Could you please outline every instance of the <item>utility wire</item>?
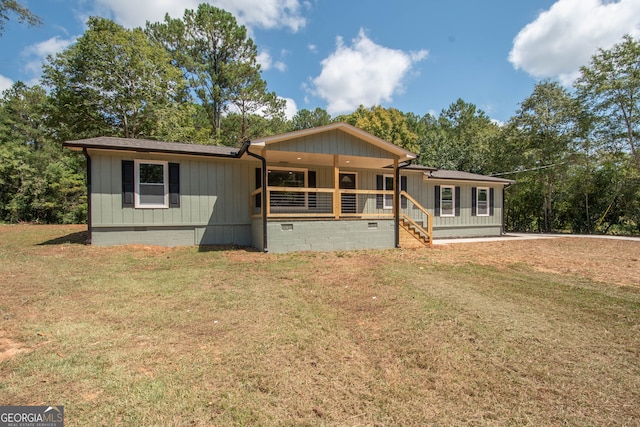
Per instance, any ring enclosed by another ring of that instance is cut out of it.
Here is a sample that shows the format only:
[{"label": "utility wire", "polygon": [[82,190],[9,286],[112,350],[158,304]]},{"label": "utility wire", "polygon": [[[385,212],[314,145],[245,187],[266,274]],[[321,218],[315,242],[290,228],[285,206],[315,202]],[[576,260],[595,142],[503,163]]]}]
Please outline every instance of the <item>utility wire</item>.
[{"label": "utility wire", "polygon": [[493,177],[498,176],[514,174],[532,171],[535,171],[553,167],[561,165],[567,162],[561,162],[563,163],[558,163],[546,165],[534,168],[518,170],[509,172],[497,173],[489,175]]}]

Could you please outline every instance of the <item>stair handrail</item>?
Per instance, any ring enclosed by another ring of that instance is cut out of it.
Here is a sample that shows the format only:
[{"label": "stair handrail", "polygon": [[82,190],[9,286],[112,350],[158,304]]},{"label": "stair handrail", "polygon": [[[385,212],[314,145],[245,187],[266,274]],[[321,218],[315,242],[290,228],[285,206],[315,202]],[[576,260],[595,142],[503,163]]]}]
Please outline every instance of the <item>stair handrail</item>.
[{"label": "stair handrail", "polygon": [[415,227],[422,232],[428,237],[429,243],[428,241],[429,247],[432,247],[433,235],[433,215],[423,206],[405,191],[401,191],[401,196],[407,198],[412,204],[426,215],[427,219],[427,227],[426,229],[418,224],[406,214],[402,214],[403,218],[405,218]]}]

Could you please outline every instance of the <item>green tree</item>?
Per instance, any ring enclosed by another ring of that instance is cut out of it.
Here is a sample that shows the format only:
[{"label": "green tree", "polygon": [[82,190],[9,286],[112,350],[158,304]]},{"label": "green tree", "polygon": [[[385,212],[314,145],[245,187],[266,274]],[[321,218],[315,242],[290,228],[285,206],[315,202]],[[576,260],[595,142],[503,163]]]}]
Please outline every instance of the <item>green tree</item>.
[{"label": "green tree", "polygon": [[19,4],[18,1],[12,0],[0,0],[0,36],[3,34],[5,25],[9,18],[10,11],[18,16],[18,22],[22,23],[26,23],[30,26],[36,26],[42,23],[39,17],[31,12],[28,8]]},{"label": "green tree", "polygon": [[[556,195],[568,162],[573,156],[573,145],[576,134],[575,120],[578,115],[577,105],[565,89],[556,82],[544,81],[536,85],[532,94],[522,103],[517,115],[513,118],[509,129],[516,134],[504,142],[510,143],[504,149],[517,153],[520,165],[512,164],[511,166],[521,170],[529,170],[533,178],[530,185],[538,188],[542,195],[543,203],[540,209],[542,226],[538,226],[541,231],[550,232],[555,228],[554,219],[554,210],[556,203]],[[518,176],[519,182],[526,177],[522,174]]]},{"label": "green tree", "polygon": [[[225,145],[234,146],[239,146],[244,140],[284,133],[291,130],[289,122],[282,117],[273,117],[267,118],[260,114],[255,114],[244,116],[238,113],[228,113],[222,119],[221,134],[222,138],[221,142]],[[243,122],[249,125],[246,131],[244,139],[240,136],[239,130],[243,127]]]},{"label": "green tree", "polygon": [[324,109],[318,107],[312,111],[305,109],[300,110],[292,117],[292,131],[301,130],[330,124],[332,121],[330,114]]},{"label": "green tree", "polygon": [[17,141],[31,146],[34,151],[38,151],[46,141],[49,130],[46,124],[49,109],[48,100],[45,90],[39,86],[28,87],[22,82],[18,81],[3,93],[2,109],[0,113],[0,141],[7,143]]},{"label": "green tree", "polygon": [[459,99],[441,112],[438,119],[428,114],[421,120],[421,135],[420,139],[421,153],[421,160],[424,164],[445,169],[458,170],[475,173],[489,173],[490,151],[499,134],[499,128],[483,111],[478,109],[474,104],[467,103]]},{"label": "green tree", "polygon": [[259,75],[259,68],[253,64],[246,63],[238,65],[235,82],[230,89],[229,97],[229,101],[239,113],[241,120],[238,136],[234,142],[232,139],[228,141],[227,145],[241,144],[244,140],[259,136],[256,132],[255,126],[251,126],[256,122],[256,119],[261,117],[265,119],[284,120],[284,109],[285,101],[278,98],[274,92],[267,92],[266,83]]},{"label": "green tree", "polygon": [[640,172],[640,149],[638,142],[640,135],[640,42],[627,35],[622,42],[607,50],[601,49],[593,56],[590,65],[581,68],[581,75],[575,84],[579,97],[598,119],[596,130],[599,134],[601,140],[610,142],[613,148],[618,149],[624,147],[629,150],[634,160],[636,168]]},{"label": "green tree", "polygon": [[247,36],[246,28],[239,25],[231,13],[202,2],[196,11],[186,10],[182,19],[172,18],[167,14],[163,23],[147,23],[146,31],[155,40],[163,44],[172,57],[175,64],[179,66],[187,80],[189,87],[204,108],[211,124],[212,138],[219,142],[221,135],[222,118],[233,103],[244,117],[241,124],[245,127],[238,130],[240,135],[245,134],[248,128],[246,124],[247,116],[265,108],[275,110],[281,108],[274,94],[267,93],[265,84],[261,78],[257,61],[257,49],[252,39]]},{"label": "green tree", "polygon": [[24,221],[53,222],[82,222],[86,217],[86,197],[84,183],[84,162],[81,156],[62,150],[61,144],[53,143],[51,137],[53,130],[47,127],[48,101],[45,91],[37,86],[30,88],[18,81],[2,94],[0,101],[0,220],[13,222]]},{"label": "green tree", "polygon": [[394,108],[390,108],[386,109],[380,106],[375,106],[368,109],[361,105],[356,111],[348,115],[336,117],[335,121],[343,121],[372,134],[382,139],[414,153],[419,153],[418,136],[409,128],[408,123],[403,113]]},{"label": "green tree", "polygon": [[149,128],[149,133],[145,136],[153,139],[165,141],[202,144],[211,144],[211,127],[207,119],[204,109],[200,105],[185,101],[169,108],[154,109],[154,120],[155,126]]},{"label": "green tree", "polygon": [[53,109],[51,120],[55,121],[59,138],[64,139],[108,135],[122,136],[128,138],[149,137],[156,132],[159,120],[170,110],[172,114],[180,114],[175,102],[183,95],[184,82],[180,70],[171,64],[171,59],[162,46],[149,40],[141,29],[129,30],[105,18],[91,17],[87,24],[88,28],[75,44],[54,57],[50,57],[44,67],[43,81],[51,90]]}]

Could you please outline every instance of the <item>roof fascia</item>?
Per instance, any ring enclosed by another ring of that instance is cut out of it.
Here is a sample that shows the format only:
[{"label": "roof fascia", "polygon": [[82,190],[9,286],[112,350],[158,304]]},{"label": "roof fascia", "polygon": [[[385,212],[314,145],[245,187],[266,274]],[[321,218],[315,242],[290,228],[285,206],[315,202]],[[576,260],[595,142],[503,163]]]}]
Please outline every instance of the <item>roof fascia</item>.
[{"label": "roof fascia", "polygon": [[207,153],[186,151],[182,151],[144,148],[142,147],[122,147],[96,144],[92,145],[78,144],[71,142],[63,142],[63,146],[64,146],[75,151],[80,151],[85,148],[89,150],[118,151],[130,152],[147,153],[169,154],[176,155],[196,156],[201,157],[233,158],[239,158],[238,153],[227,154],[221,153]]}]

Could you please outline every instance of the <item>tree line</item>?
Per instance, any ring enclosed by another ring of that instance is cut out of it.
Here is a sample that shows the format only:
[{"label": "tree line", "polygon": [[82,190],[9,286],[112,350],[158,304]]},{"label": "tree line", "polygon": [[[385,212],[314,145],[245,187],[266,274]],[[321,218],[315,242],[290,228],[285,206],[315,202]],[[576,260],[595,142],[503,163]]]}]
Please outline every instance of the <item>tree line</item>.
[{"label": "tree line", "polygon": [[70,47],[45,61],[41,84],[30,87],[19,81],[0,95],[0,222],[22,222],[73,223],[86,221],[85,158],[62,149],[61,141],[102,136],[155,139],[161,141],[239,146],[244,140],[344,121],[418,154],[417,164],[504,177],[517,182],[506,190],[506,229],[520,231],[640,234],[640,148],[637,143],[640,129],[640,42],[627,35],[611,49],[598,51],[569,90],[551,79],[539,82],[507,123],[496,123],[478,107],[459,99],[437,115],[408,113],[391,108],[361,106],[350,114],[332,117],[322,108],[299,110],[290,121],[284,117],[284,101],[268,89],[257,61],[257,46],[229,12],[203,3],[195,10],[186,10],[182,18],[166,16],[163,22],[147,23],[144,28],[127,29],[108,19],[90,17],[85,33]]}]

